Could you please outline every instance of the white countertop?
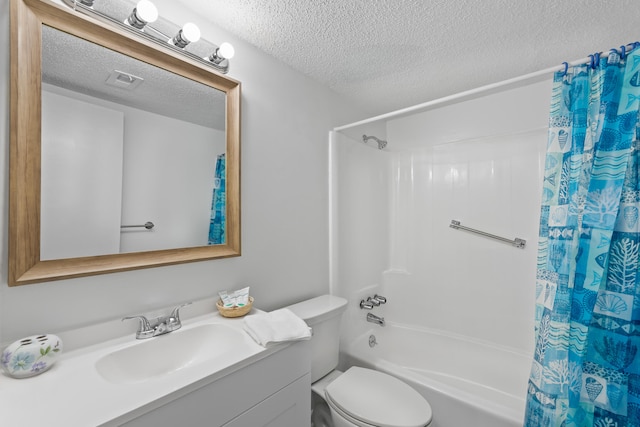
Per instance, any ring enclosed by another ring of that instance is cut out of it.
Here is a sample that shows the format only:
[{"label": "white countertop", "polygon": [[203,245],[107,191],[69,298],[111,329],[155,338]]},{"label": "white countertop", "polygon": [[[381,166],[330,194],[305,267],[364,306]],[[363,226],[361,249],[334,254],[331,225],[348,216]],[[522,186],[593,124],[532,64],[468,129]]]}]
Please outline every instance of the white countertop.
[{"label": "white countertop", "polygon": [[0,375],[0,424],[10,426],[84,427],[89,426],[115,426],[125,422],[214,381],[284,348],[287,344],[275,345],[266,349],[253,341],[242,329],[242,318],[236,319],[223,318],[217,313],[213,313],[183,321],[183,330],[206,324],[223,323],[233,328],[241,330],[252,352],[248,357],[244,355],[224,366],[202,363],[186,367],[178,371],[136,383],[114,384],[103,378],[95,369],[96,362],[104,355],[115,350],[138,344],[143,340],[136,340],[134,335],[129,335],[87,347],[63,352],[50,370],[32,378],[14,379],[4,374]]}]

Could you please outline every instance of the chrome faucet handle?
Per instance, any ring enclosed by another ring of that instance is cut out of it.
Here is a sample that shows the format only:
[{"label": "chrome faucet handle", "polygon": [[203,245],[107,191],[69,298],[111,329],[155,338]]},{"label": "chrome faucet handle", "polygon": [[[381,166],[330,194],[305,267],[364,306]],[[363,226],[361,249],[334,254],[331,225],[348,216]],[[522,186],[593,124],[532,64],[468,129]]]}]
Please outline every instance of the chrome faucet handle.
[{"label": "chrome faucet handle", "polygon": [[377,299],[370,297],[368,297],[367,302],[369,302],[375,306],[380,306],[380,301],[377,300]]},{"label": "chrome faucet handle", "polygon": [[180,322],[179,312],[181,308],[192,304],[192,302],[188,302],[184,303],[175,307],[172,311],[169,317],[170,321],[172,319],[174,319],[179,322]]},{"label": "chrome faucet handle", "polygon": [[386,304],[387,302],[387,298],[379,295],[377,294],[375,294],[373,298],[375,300],[382,304]]},{"label": "chrome faucet handle", "polygon": [[121,319],[122,321],[127,320],[138,319],[139,321],[139,330],[143,331],[146,330],[150,330],[151,328],[149,320],[144,316],[142,315],[139,315],[135,316],[130,316],[124,317]]},{"label": "chrome faucet handle", "polygon": [[171,331],[179,329],[182,325],[181,324],[181,320],[179,314],[181,308],[186,306],[192,304],[192,302],[188,302],[177,306],[173,309],[171,313],[166,319],[167,332],[171,332]]},{"label": "chrome faucet handle", "polygon": [[139,320],[139,326],[136,332],[136,338],[141,339],[150,337],[154,335],[154,328],[152,328],[150,322],[145,316],[141,315],[135,316],[128,316],[121,319],[122,321],[126,320],[137,319]]},{"label": "chrome faucet handle", "polygon": [[359,305],[361,309],[365,309],[369,310],[373,309],[374,306],[372,302],[368,300],[366,302],[363,298],[360,303]]}]

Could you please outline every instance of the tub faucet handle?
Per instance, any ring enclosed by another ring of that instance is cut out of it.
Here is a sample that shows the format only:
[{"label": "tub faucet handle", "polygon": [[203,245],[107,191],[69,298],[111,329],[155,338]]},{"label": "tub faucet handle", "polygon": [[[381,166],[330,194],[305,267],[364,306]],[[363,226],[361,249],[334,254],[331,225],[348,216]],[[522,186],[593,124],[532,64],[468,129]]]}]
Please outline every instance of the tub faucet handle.
[{"label": "tub faucet handle", "polygon": [[366,302],[364,299],[360,301],[360,308],[369,310],[373,309],[374,306],[372,302],[368,300]]},{"label": "tub faucet handle", "polygon": [[375,294],[373,298],[373,299],[377,301],[381,304],[386,304],[387,302],[387,298],[383,296],[381,296],[377,294]]},{"label": "tub faucet handle", "polygon": [[377,300],[377,299],[370,297],[368,297],[367,302],[369,302],[374,306],[380,306],[380,301]]}]

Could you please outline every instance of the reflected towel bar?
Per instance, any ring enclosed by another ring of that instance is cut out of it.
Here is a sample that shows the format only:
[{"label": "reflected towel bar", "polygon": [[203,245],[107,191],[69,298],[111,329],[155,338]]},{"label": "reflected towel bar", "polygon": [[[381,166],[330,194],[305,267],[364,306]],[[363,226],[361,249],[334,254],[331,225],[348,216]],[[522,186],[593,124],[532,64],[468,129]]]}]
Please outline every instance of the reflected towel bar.
[{"label": "reflected towel bar", "polygon": [[481,231],[468,227],[462,226],[460,222],[455,220],[451,220],[450,228],[459,229],[471,232],[506,243],[510,244],[517,248],[524,249],[526,244],[526,240],[518,238],[513,239],[513,240],[502,237]]},{"label": "reflected towel bar", "polygon": [[154,228],[154,223],[149,221],[144,224],[138,225],[121,225],[121,228],[144,228],[148,230]]}]

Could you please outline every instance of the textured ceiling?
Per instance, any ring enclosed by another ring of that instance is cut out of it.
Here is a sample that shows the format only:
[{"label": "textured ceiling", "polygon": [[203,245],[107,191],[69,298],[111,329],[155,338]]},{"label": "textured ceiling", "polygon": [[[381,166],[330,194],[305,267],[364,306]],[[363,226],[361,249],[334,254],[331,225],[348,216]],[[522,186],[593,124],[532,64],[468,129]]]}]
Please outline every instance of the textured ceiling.
[{"label": "textured ceiling", "polygon": [[[213,88],[97,45],[47,26],[43,26],[43,37],[42,78],[43,82],[97,98],[207,127],[221,130],[225,129],[226,98],[224,93]],[[118,71],[144,79],[134,90],[127,84],[117,82],[110,84],[107,81],[111,75],[119,75]],[[83,58],[82,62],[78,63],[78,58]]]},{"label": "textured ceiling", "polygon": [[640,39],[637,0],[526,0],[269,0],[177,0],[217,25],[358,103],[371,114],[381,114],[554,66]]}]

